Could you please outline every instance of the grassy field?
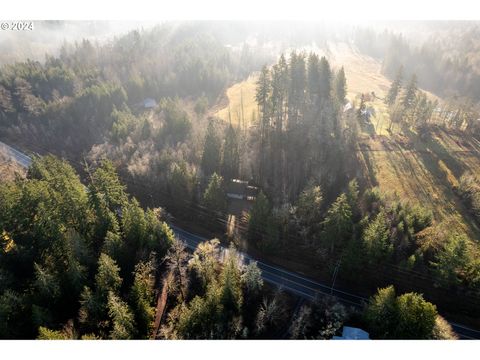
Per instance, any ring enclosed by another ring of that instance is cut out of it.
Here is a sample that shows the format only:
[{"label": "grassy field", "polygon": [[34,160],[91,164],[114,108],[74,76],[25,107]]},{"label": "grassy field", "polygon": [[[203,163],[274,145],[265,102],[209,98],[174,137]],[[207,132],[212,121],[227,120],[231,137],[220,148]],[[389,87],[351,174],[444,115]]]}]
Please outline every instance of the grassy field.
[{"label": "grassy field", "polygon": [[379,97],[383,97],[388,91],[391,82],[381,73],[381,64],[373,58],[359,53],[346,44],[342,43],[340,44],[329,44],[329,49],[327,56],[331,64],[336,68],[344,67],[347,80],[347,98],[352,99],[360,93],[368,93],[375,92]]},{"label": "grassy field", "polygon": [[[422,139],[413,131],[404,131],[394,125],[392,133],[389,131],[390,123],[388,109],[383,100],[391,83],[381,72],[381,63],[373,58],[359,53],[346,44],[330,44],[327,52],[319,51],[320,55],[327,56],[333,67],[337,69],[344,65],[347,79],[348,99],[358,105],[361,94],[376,94],[365,104],[374,112],[369,122],[361,125],[362,133],[359,153],[366,175],[372,186],[377,185],[382,191],[396,193],[401,197],[431,208],[437,221],[448,221],[460,230],[465,231],[472,238],[480,241],[480,231],[453,190],[461,175],[466,171],[480,173],[480,143],[475,139],[467,138],[465,134],[458,134],[438,129],[432,132],[430,138]],[[252,76],[246,80],[230,87],[226,93],[228,101],[215,114],[224,120],[241,125],[243,119],[247,127],[258,110],[254,100],[256,76]],[[435,95],[427,92],[428,97],[435,99]]]},{"label": "grassy field", "polygon": [[258,111],[255,99],[255,92],[257,75],[251,75],[248,79],[239,83],[235,84],[226,91],[227,105],[216,111],[214,115],[227,122],[231,121],[233,125],[249,127],[258,117]]},{"label": "grassy field", "polygon": [[403,135],[398,134],[392,137],[380,136],[370,138],[362,143],[360,154],[363,160],[372,185],[377,185],[385,192],[397,193],[401,198],[417,202],[433,210],[436,221],[447,221],[459,230],[465,232],[473,239],[480,240],[480,231],[462,203],[453,190],[453,186],[458,185],[458,180],[464,171],[480,172],[480,153],[475,139],[469,139],[453,134],[447,134],[444,130],[438,129],[432,133],[430,138],[423,140],[413,132]]},{"label": "grassy field", "polygon": [[[331,46],[330,59],[336,67],[344,65],[346,74],[349,100],[358,103],[360,94],[374,91],[377,97],[366,102],[366,106],[374,110],[369,123],[361,124],[362,136],[359,152],[364,169],[371,184],[379,186],[382,191],[396,193],[402,198],[417,202],[432,209],[437,221],[447,221],[460,231],[464,231],[473,239],[480,241],[480,231],[462,203],[453,190],[462,174],[466,171],[480,174],[480,142],[462,133],[448,132],[441,129],[435,129],[428,138],[422,139],[413,131],[402,130],[394,125],[393,132],[389,132],[390,120],[387,106],[382,101],[391,83],[380,73],[381,64],[373,59],[355,52],[345,46]],[[433,99],[437,98],[435,95],[427,92],[428,96]]]}]

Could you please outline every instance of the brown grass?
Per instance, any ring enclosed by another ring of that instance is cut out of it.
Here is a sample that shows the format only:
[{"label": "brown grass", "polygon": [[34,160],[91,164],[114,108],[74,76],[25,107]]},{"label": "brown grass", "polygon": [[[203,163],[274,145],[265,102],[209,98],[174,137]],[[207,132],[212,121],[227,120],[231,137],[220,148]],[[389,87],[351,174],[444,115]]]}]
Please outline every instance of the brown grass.
[{"label": "brown grass", "polygon": [[234,85],[227,89],[226,94],[228,101],[225,107],[222,108],[215,113],[216,116],[227,122],[231,120],[233,125],[247,127],[251,124],[254,117],[258,118],[258,111],[255,96],[256,83],[258,75],[251,75],[248,79]]}]

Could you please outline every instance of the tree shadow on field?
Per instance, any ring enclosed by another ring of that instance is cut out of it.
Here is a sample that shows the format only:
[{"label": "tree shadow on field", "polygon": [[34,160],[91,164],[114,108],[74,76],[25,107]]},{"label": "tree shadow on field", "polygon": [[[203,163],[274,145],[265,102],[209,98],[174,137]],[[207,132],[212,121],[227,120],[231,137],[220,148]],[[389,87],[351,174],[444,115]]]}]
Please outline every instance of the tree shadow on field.
[{"label": "tree shadow on field", "polygon": [[360,153],[363,159],[365,165],[362,169],[362,175],[364,179],[369,185],[374,186],[378,186],[378,181],[376,176],[376,172],[374,166],[371,156],[371,150],[368,144],[359,144]]},{"label": "tree shadow on field", "polygon": [[466,165],[453,156],[450,151],[446,148],[430,134],[426,137],[422,139],[410,130],[406,129],[404,133],[413,144],[416,151],[421,158],[426,168],[430,171],[432,175],[445,181],[447,181],[445,171],[440,168],[439,163],[440,159],[458,180],[467,169]]}]

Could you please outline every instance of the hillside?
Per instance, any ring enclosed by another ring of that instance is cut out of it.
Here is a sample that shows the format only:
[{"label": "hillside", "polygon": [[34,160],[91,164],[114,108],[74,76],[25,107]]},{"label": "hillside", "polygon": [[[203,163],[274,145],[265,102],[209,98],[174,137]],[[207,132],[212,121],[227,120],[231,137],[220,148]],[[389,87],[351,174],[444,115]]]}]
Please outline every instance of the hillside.
[{"label": "hillside", "polygon": [[[391,81],[381,73],[382,64],[377,60],[356,50],[344,43],[336,44],[330,43],[325,55],[335,68],[344,67],[347,80],[347,98],[353,102],[358,102],[360,94],[375,92],[376,98],[372,98],[365,104],[374,111],[369,124],[361,124],[362,140],[359,150],[360,156],[371,185],[380,187],[383,192],[397,193],[401,197],[420,203],[431,208],[437,221],[451,221],[472,237],[479,239],[480,233],[478,227],[466,212],[465,208],[453,191],[453,186],[458,185],[459,178],[466,171],[480,173],[480,145],[479,141],[462,133],[447,132],[439,128],[432,132],[428,139],[422,139],[413,131],[404,133],[394,125],[392,133],[388,131],[390,119],[383,99],[388,91]],[[252,75],[245,81],[235,84],[226,90],[226,96],[230,102],[215,114],[225,121],[229,121],[229,110],[232,122],[237,125],[241,119],[242,99],[246,123],[252,118],[252,112],[257,113],[255,99],[255,82],[258,76]],[[438,99],[433,93],[426,92],[429,98]]]}]

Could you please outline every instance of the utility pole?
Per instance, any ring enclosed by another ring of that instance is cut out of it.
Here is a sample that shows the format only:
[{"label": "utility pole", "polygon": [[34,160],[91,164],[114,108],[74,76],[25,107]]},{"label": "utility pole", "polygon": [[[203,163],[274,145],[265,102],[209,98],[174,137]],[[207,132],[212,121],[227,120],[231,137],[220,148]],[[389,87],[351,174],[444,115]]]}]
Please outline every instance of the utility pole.
[{"label": "utility pole", "polygon": [[330,294],[333,295],[333,292],[335,283],[338,273],[341,261],[342,260],[338,260],[335,267],[333,275],[333,279],[332,283],[331,290]]}]

